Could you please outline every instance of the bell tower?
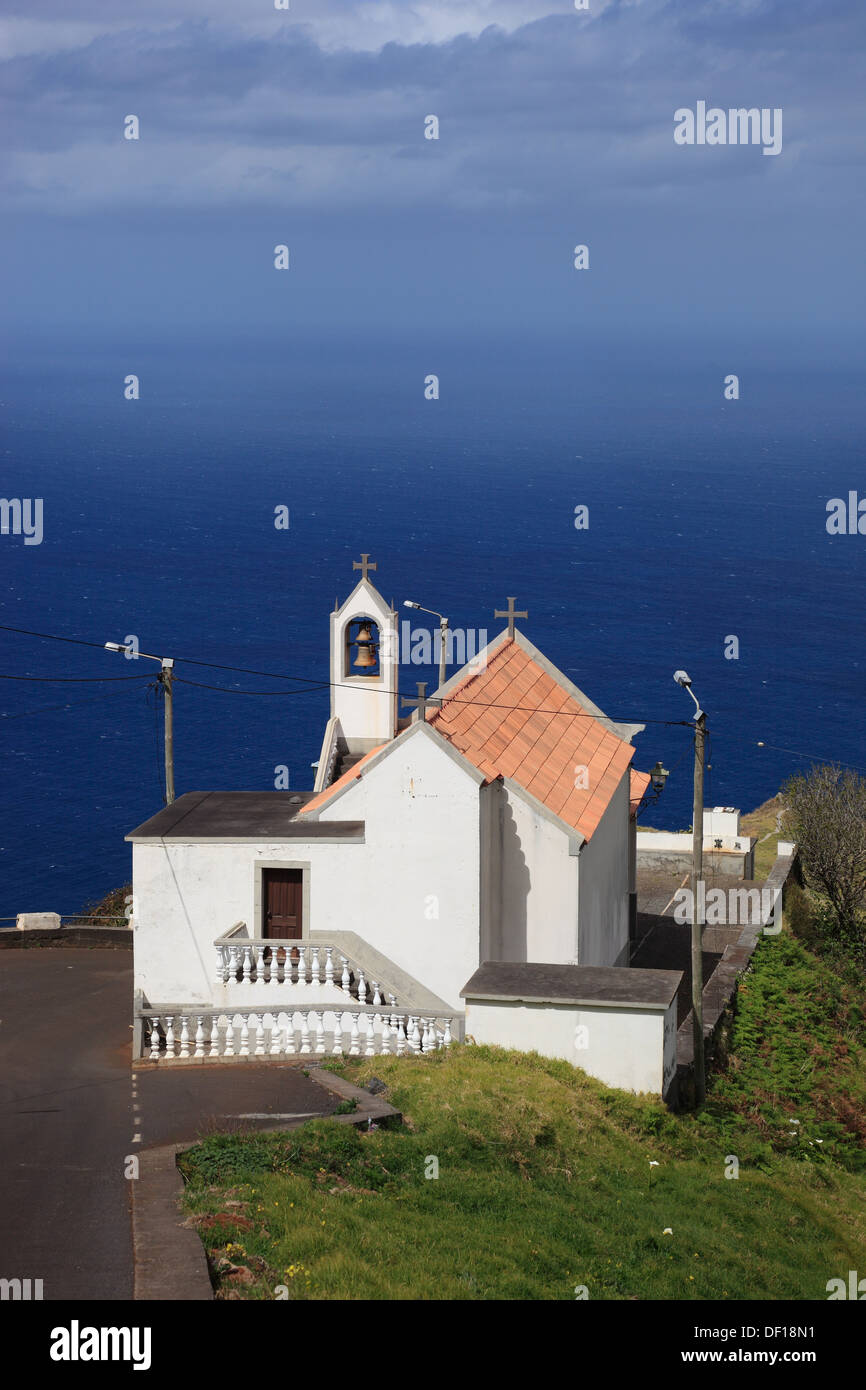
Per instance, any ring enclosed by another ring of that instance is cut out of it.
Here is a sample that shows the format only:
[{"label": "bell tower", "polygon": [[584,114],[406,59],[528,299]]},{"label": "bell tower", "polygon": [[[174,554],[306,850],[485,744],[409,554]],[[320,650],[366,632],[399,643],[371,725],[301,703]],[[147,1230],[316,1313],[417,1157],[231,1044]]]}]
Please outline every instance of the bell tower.
[{"label": "bell tower", "polygon": [[335,606],[330,618],[331,717],[339,719],[342,735],[349,753],[362,753],[395,737],[397,725],[398,695],[398,615],[384,600],[369,578],[369,572],[378,567],[363,553],[361,560],[353,562],[353,570],[361,570],[361,578],[347,600]]}]

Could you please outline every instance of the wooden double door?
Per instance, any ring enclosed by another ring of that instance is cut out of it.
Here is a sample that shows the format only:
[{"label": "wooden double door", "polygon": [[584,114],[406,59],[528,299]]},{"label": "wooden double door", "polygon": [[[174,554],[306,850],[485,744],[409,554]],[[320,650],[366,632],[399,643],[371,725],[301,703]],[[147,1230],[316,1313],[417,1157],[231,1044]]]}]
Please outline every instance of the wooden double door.
[{"label": "wooden double door", "polygon": [[303,933],[303,871],[299,869],[264,869],[263,874],[263,935],[268,938],[286,940],[301,938]]}]

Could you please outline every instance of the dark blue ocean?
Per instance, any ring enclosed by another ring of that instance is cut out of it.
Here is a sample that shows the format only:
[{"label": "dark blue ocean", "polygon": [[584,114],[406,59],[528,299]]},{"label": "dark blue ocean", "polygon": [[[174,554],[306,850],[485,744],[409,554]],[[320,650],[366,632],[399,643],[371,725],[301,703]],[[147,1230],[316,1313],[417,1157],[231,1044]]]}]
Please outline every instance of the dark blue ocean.
[{"label": "dark blue ocean", "polygon": [[[674,668],[686,667],[708,716],[712,739],[706,801],[751,809],[812,761],[837,760],[866,769],[864,595],[866,536],[827,536],[826,501],[865,488],[862,381],[852,373],[789,371],[756,361],[741,375],[741,400],[724,402],[721,382],[731,363],[596,352],[591,361],[566,344],[310,342],[303,351],[226,336],[224,341],[119,346],[82,343],[16,352],[2,383],[2,496],[44,498],[44,541],[37,547],[0,535],[0,623],[97,643],[137,634],[142,650],[176,657],[175,744],[177,790],[273,788],[275,767],[288,765],[292,788],[310,788],[328,708],[328,692],[190,665],[184,658],[328,681],[328,613],[356,582],[350,562],[366,550],[379,565],[375,579],[386,599],[411,598],[448,615],[454,628],[499,630],[492,611],[513,594],[530,617],[519,626],[613,718],[651,721],[637,740],[637,767],[663,760],[673,773],[648,822],[677,830],[691,821],[690,730],[663,722],[691,719],[692,701],[671,681]],[[1,680],[2,796],[0,831],[0,917],[44,909],[70,914],[131,877],[127,833],[163,804],[162,749],[154,694],[146,680],[64,684]],[[0,675],[65,678],[146,675],[145,666],[99,650],[2,632]],[[401,679],[406,694],[435,671],[404,666]],[[440,375],[441,399],[425,402],[422,380],[429,371]],[[140,376],[141,400],[122,399],[126,373]],[[274,507],[290,507],[290,530],[274,530]],[[574,530],[576,505],[589,506],[589,530]],[[739,660],[723,656],[729,635],[739,637]]]}]

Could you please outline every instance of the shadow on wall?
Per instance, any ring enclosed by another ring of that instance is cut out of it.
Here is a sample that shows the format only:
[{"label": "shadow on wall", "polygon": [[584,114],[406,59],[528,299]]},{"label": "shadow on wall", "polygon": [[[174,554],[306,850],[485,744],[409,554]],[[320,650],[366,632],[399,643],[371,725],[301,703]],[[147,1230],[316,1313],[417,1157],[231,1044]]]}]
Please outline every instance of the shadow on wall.
[{"label": "shadow on wall", "polygon": [[500,950],[500,959],[512,962],[524,962],[528,960],[527,901],[531,886],[530,875],[511,806],[506,802],[503,807],[501,840],[502,884]]}]

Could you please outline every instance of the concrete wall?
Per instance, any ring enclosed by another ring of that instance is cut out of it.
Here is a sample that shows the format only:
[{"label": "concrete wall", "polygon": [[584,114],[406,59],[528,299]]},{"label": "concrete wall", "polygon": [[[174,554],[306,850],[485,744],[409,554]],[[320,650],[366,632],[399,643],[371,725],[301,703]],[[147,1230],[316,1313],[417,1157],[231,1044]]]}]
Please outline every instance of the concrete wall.
[{"label": "concrete wall", "polygon": [[572,1004],[506,1002],[466,998],[466,1034],[479,1043],[539,1053],[544,1056],[563,1059],[610,1086],[634,1092],[663,1095],[676,1071],[676,1040],[675,999],[666,1010],[630,1009],[614,1006],[579,1007]]},{"label": "concrete wall", "polygon": [[[711,849],[705,845],[703,855],[704,872],[712,872],[714,876],[736,879],[752,879],[754,875],[754,848],[742,852]],[[643,847],[641,843],[643,836],[639,831],[637,839],[637,864],[639,869],[658,870],[673,873],[691,873],[692,863],[691,840],[688,836],[689,848],[673,850]]]},{"label": "concrete wall", "polygon": [[580,889],[578,962],[582,965],[615,965],[628,963],[629,937],[629,854],[630,778],[627,770],[589,843],[583,846],[579,858]]}]

